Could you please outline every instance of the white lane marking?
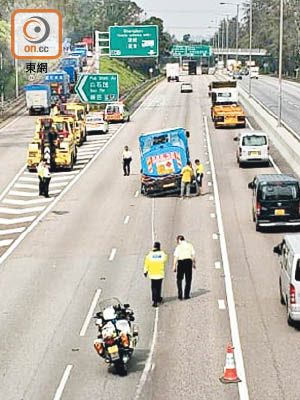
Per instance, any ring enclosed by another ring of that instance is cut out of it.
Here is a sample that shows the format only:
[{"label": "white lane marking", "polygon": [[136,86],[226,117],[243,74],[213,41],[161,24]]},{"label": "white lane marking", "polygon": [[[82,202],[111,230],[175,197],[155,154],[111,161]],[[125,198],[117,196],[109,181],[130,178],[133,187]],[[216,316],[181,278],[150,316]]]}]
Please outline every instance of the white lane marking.
[{"label": "white lane marking", "polygon": [[235,357],[238,374],[241,380],[238,384],[240,400],[249,400],[249,396],[244,366],[243,356],[241,347],[238,324],[231,278],[231,274],[224,229],[221,206],[218,186],[215,169],[212,149],[210,139],[207,117],[204,115],[204,122],[208,145],[209,155],[211,163],[212,176],[216,201],[216,211],[220,237],[220,246],[222,258],[224,274],[227,301],[233,347],[235,348]]},{"label": "white lane marking", "polygon": [[135,195],[134,196],[134,197],[138,197],[139,193],[139,191],[136,191]]},{"label": "white lane marking", "polygon": [[21,205],[26,205],[43,203],[47,203],[52,201],[53,200],[53,196],[52,198],[42,198],[30,200],[25,200],[11,199],[5,198],[3,201],[4,204]]},{"label": "white lane marking", "polygon": [[213,218],[217,217],[216,216],[215,213],[210,213],[210,217]]},{"label": "white lane marking", "polygon": [[56,391],[55,396],[53,400],[60,400],[64,390],[66,383],[68,379],[73,366],[70,363],[66,368],[64,372],[63,376],[58,387]]},{"label": "white lane marking", "polygon": [[220,310],[224,310],[226,309],[225,302],[223,299],[218,299],[218,306]]},{"label": "white lane marking", "polygon": [[212,186],[212,182],[209,181],[208,184],[208,186]]},{"label": "white lane marking", "polygon": [[218,260],[216,263],[215,261],[215,269],[220,269],[221,268],[221,264]]},{"label": "white lane marking", "polygon": [[80,331],[79,335],[81,336],[85,336],[87,329],[94,312],[96,306],[99,299],[101,293],[101,289],[97,289],[91,304],[85,320]]},{"label": "white lane marking", "polygon": [[206,164],[209,164],[211,162],[207,161],[206,160]]},{"label": "white lane marking", "polygon": [[19,209],[11,208],[0,207],[0,213],[3,214],[12,214],[17,215],[29,213],[38,212],[43,211],[45,208],[45,206],[41,206],[39,207],[23,208]]},{"label": "white lane marking", "polygon": [[[8,219],[4,218],[0,218],[0,224],[5,225],[10,225],[27,222],[31,222],[37,217],[35,216],[29,216],[25,217],[15,218]],[[1,256],[0,258],[0,264],[1,262]]]},{"label": "white lane marking", "polygon": [[152,342],[149,354],[142,374],[139,383],[137,387],[136,396],[135,394],[134,400],[138,400],[139,399],[142,392],[143,387],[147,379],[148,375],[151,370],[152,366],[152,360],[156,342],[157,338],[158,328],[158,324],[159,310],[160,309],[156,308],[155,319],[154,324],[154,328]]},{"label": "white lane marking", "polygon": [[[74,165],[73,169],[83,169],[85,165]],[[78,170],[77,172],[79,172]]]},{"label": "white lane marking", "polygon": [[[38,191],[34,192],[19,191],[13,190],[9,192],[8,195],[11,195],[23,197],[38,197],[39,195]],[[50,189],[49,194],[57,194],[61,192],[61,190],[51,190]],[[42,200],[42,197],[41,198]]]},{"label": "white lane marking", "polygon": [[115,248],[114,247],[111,251],[109,258],[109,261],[113,261],[114,258],[116,254],[117,249]]},{"label": "white lane marking", "polygon": [[275,170],[278,174],[279,174],[283,173],[281,171],[275,162],[272,156],[270,154],[269,159]]},{"label": "white lane marking", "polygon": [[94,155],[94,154],[92,155],[81,155],[83,156],[79,155],[77,156],[77,160],[82,160],[80,161],[86,160],[90,160]]},{"label": "white lane marking", "polygon": [[211,173],[211,171],[207,171],[207,174],[210,175]]},{"label": "white lane marking", "polygon": [[219,236],[218,234],[214,233],[212,235],[212,239],[214,240],[218,240]]},{"label": "white lane marking", "polygon": [[25,227],[21,227],[19,228],[14,228],[10,229],[0,230],[0,235],[8,235],[12,234],[19,233],[23,232],[26,228]]},{"label": "white lane marking", "polygon": [[6,125],[0,129],[0,133],[1,132],[8,128],[10,125],[15,124],[16,120],[17,121],[24,116],[25,112],[24,111],[23,115],[21,115],[17,117],[10,122]]},{"label": "white lane marking", "polygon": [[251,130],[255,130],[254,129],[248,118],[247,117],[246,121],[248,125]]},{"label": "white lane marking", "polygon": [[124,224],[128,224],[130,217],[131,216],[126,216],[124,220]]},{"label": "white lane marking", "polygon": [[26,177],[20,177],[19,181],[20,179],[20,181],[33,182],[38,183],[38,179],[37,175],[36,177],[28,177],[24,176]]},{"label": "white lane marking", "polygon": [[90,149],[85,150],[87,151],[83,150],[78,151],[78,156],[76,157],[84,155],[86,156],[87,155],[92,155],[92,156],[98,151],[96,150],[91,151]]},{"label": "white lane marking", "polygon": [[[27,228],[0,257],[0,266],[25,238],[36,226],[55,206],[66,193],[74,186],[84,173],[86,173],[88,169],[92,167],[92,166],[111,143],[122,131],[126,126],[126,124],[124,124],[116,131],[114,135],[110,138],[93,158],[90,162],[85,165],[80,172],[75,177],[58,195],[54,200]],[[15,177],[13,180],[4,191],[5,195],[8,190],[9,190],[16,180],[23,172],[26,167],[25,165]],[[141,110],[145,103],[143,101],[137,109],[133,112],[132,117]],[[151,91],[150,90],[149,95],[154,93],[155,89]],[[159,87],[158,85],[156,89]],[[49,193],[51,194],[51,190]]]},{"label": "white lane marking", "polygon": [[2,247],[9,246],[13,241],[13,239],[7,239],[5,240],[0,240],[0,247]]},{"label": "white lane marking", "polygon": [[13,186],[15,183],[23,173],[27,166],[25,164],[21,169],[16,175],[13,179],[1,194],[0,197],[0,201],[2,200]]},{"label": "white lane marking", "polygon": [[16,183],[14,187],[18,188],[29,189],[36,189],[38,188],[38,184],[34,185],[28,184]]},{"label": "white lane marking", "polygon": [[212,201],[214,200],[214,196],[209,196],[209,200]]}]

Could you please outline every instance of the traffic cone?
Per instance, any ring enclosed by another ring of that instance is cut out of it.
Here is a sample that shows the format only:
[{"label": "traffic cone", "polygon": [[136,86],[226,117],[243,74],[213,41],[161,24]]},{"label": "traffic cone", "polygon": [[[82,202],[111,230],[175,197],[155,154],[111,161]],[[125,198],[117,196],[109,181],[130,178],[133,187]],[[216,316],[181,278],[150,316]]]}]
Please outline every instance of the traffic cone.
[{"label": "traffic cone", "polygon": [[234,348],[230,345],[227,346],[225,365],[224,372],[223,376],[219,378],[221,382],[226,384],[229,383],[236,383],[241,382],[241,381],[237,375],[236,366],[235,368],[234,352]]}]

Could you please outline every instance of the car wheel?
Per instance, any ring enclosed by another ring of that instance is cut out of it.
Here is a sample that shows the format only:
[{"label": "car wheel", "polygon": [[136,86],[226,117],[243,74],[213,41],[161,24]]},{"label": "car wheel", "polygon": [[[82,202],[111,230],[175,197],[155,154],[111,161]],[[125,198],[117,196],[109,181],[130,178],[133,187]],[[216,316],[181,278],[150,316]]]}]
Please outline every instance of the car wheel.
[{"label": "car wheel", "polygon": [[239,163],[239,168],[243,168],[244,164],[240,161],[238,161]]},{"label": "car wheel", "polygon": [[280,299],[280,303],[283,305],[285,305],[285,301],[283,296],[282,293],[282,286],[281,279],[279,279],[279,283]]}]

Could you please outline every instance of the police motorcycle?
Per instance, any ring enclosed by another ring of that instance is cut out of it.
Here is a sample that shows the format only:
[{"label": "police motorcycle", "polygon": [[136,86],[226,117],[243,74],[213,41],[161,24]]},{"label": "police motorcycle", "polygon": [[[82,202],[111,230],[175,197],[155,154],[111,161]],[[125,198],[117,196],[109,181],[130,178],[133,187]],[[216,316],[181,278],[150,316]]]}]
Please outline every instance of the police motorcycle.
[{"label": "police motorcycle", "polygon": [[116,298],[110,298],[99,303],[100,311],[95,314],[96,324],[98,328],[98,337],[94,342],[94,347],[98,354],[110,365],[114,365],[116,371],[119,376],[127,376],[127,364],[130,359],[137,344],[138,338],[138,330],[137,325],[133,323],[135,319],[133,311],[130,308],[130,304],[123,304]]}]

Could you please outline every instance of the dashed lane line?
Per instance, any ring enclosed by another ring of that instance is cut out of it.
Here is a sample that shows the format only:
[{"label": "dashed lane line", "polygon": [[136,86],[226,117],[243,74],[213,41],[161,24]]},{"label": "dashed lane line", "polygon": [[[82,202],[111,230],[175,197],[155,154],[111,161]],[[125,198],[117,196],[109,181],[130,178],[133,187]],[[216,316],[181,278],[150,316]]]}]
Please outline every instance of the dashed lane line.
[{"label": "dashed lane line", "polygon": [[223,299],[218,299],[218,307],[220,310],[224,310],[226,309],[225,302]]},{"label": "dashed lane line", "polygon": [[55,396],[53,400],[60,400],[62,396],[64,389],[70,374],[73,366],[70,363],[66,368],[64,372],[63,376],[58,387],[56,391]]},{"label": "dashed lane line", "polygon": [[97,289],[95,294],[94,296],[88,312],[85,320],[80,331],[79,335],[81,336],[85,336],[87,329],[94,312],[96,306],[98,301],[101,294],[101,289]]},{"label": "dashed lane line", "polygon": [[109,258],[109,261],[113,261],[113,260],[115,257],[117,250],[116,248],[113,248],[111,251]]}]

